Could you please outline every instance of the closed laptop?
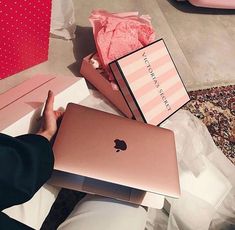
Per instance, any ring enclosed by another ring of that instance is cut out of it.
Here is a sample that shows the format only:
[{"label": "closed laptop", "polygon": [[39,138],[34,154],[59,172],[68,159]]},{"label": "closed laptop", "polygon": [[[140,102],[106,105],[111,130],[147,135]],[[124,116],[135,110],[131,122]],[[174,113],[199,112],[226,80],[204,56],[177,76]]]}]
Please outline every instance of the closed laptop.
[{"label": "closed laptop", "polygon": [[[80,186],[77,185],[78,190],[93,193],[104,195],[101,191],[106,189],[106,196],[109,189],[111,193],[118,190],[123,191],[124,197],[117,193],[117,199],[125,200],[141,204],[148,197],[154,198],[155,195],[162,200],[163,196],[179,197],[180,191],[174,136],[172,131],[100,111],[79,105],[70,103],[67,107],[60,127],[53,147],[55,158],[55,166],[57,179],[54,178],[54,183],[58,184],[62,180],[67,181],[68,187],[73,188],[72,184],[77,182]],[[137,194],[137,199],[131,198],[131,195]],[[115,198],[115,194],[109,196]]]}]

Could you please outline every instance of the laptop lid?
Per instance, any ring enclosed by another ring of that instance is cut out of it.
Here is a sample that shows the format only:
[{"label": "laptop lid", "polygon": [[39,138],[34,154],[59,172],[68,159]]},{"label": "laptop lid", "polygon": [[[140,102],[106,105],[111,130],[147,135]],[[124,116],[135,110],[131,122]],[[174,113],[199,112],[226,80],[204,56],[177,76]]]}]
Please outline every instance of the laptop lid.
[{"label": "laptop lid", "polygon": [[93,109],[79,105],[70,103],[67,107],[60,127],[53,147],[55,158],[55,169],[91,178],[122,185],[151,192],[174,197],[179,197],[180,191],[174,136],[172,131],[132,120]]}]

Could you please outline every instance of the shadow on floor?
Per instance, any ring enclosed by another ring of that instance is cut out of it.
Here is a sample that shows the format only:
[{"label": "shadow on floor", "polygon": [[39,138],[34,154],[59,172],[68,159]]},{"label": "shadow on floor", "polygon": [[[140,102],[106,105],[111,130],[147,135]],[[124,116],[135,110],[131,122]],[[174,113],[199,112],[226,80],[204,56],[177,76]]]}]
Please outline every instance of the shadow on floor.
[{"label": "shadow on floor", "polygon": [[177,9],[181,11],[187,13],[200,14],[204,14],[221,15],[233,15],[235,14],[235,10],[231,9],[220,9],[206,8],[193,6],[193,5],[186,1],[184,2],[179,2],[175,0],[167,0],[169,3]]},{"label": "shadow on floor", "polygon": [[81,75],[79,74],[82,62],[82,59],[88,55],[96,51],[95,41],[94,41],[92,28],[90,27],[85,27],[77,26],[75,33],[75,39],[73,39],[73,51],[76,62],[72,64],[69,66],[68,67],[76,77]]}]

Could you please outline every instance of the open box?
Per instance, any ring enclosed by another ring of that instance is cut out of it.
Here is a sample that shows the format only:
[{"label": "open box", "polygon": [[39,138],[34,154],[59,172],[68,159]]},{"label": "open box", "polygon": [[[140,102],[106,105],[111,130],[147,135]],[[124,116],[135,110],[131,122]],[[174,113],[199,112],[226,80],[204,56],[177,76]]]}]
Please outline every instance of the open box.
[{"label": "open box", "polygon": [[139,121],[154,125],[158,125],[174,113],[186,103],[189,101],[189,97],[175,65],[163,39],[160,39],[146,46],[124,56],[116,60],[109,64],[112,73],[119,87],[119,91],[113,89],[110,82],[95,69],[90,62],[92,55],[87,56],[83,60],[80,73],[105,96],[122,112],[129,118],[134,118]]},{"label": "open box", "polygon": [[114,90],[113,89],[109,81],[103,76],[95,69],[93,67],[91,63],[90,64],[90,60],[93,55],[94,54],[91,54],[86,57],[83,60],[80,72],[84,77],[86,79],[99,91],[117,107],[126,117],[131,118],[133,117],[132,113],[127,104],[120,91]]}]

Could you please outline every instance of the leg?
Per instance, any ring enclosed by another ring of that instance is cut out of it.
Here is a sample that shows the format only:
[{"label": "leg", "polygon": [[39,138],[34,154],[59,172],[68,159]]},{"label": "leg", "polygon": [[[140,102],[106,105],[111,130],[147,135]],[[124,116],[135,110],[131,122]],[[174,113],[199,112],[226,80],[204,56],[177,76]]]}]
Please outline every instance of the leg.
[{"label": "leg", "polygon": [[141,206],[132,205],[125,202],[120,201],[95,195],[88,195],[82,200],[77,204],[73,211],[64,223],[61,224],[58,229],[61,230],[76,230],[80,229],[85,230],[131,230],[144,230],[146,222],[147,217],[147,213],[145,209]]}]

